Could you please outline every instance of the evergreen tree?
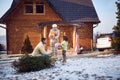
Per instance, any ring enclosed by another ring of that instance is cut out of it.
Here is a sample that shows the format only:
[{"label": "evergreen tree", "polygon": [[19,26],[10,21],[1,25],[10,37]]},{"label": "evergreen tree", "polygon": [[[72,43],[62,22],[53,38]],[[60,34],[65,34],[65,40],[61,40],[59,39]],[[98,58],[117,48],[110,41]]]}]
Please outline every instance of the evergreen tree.
[{"label": "evergreen tree", "polygon": [[113,28],[114,32],[113,30],[114,36],[112,45],[113,47],[116,51],[120,51],[120,0],[119,0],[116,2],[117,8],[117,13],[116,11],[117,17],[116,16],[117,20],[117,25],[113,27]]},{"label": "evergreen tree", "polygon": [[21,52],[25,54],[30,53],[33,51],[33,48],[29,39],[29,36],[27,35],[25,40],[24,43],[23,48],[22,46]]},{"label": "evergreen tree", "polygon": [[0,44],[0,51],[1,51],[5,50],[5,46],[2,44]]}]

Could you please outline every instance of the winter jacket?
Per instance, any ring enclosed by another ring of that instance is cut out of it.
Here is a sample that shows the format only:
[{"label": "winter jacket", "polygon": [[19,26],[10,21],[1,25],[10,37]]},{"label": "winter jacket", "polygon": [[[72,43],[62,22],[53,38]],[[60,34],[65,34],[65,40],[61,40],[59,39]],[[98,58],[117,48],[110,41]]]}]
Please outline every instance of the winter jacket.
[{"label": "winter jacket", "polygon": [[67,41],[63,41],[61,44],[62,46],[62,50],[67,50],[68,42]]},{"label": "winter jacket", "polygon": [[32,53],[32,56],[40,56],[44,54],[48,54],[49,56],[50,52],[46,52],[44,45],[41,41],[35,48]]},{"label": "winter jacket", "polygon": [[[49,34],[50,41],[56,41],[56,43],[60,35],[60,30],[58,29],[54,31],[55,30],[51,29]],[[54,39],[51,39],[50,37],[52,36]]]}]

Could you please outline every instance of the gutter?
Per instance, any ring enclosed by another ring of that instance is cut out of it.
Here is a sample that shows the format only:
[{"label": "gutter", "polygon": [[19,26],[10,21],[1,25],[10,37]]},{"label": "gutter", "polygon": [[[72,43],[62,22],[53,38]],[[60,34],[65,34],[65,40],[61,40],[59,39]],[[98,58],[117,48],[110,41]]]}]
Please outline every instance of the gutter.
[{"label": "gutter", "polygon": [[1,28],[6,29],[6,25],[4,24],[0,24],[0,26]]}]

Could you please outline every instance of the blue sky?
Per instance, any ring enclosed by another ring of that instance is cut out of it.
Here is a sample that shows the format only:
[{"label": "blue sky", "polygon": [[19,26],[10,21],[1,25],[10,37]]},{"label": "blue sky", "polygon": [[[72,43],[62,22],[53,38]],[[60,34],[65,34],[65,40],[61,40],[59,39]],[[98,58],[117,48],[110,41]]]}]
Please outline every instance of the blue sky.
[{"label": "blue sky", "polygon": [[101,22],[98,26],[98,28],[97,26],[94,30],[95,34],[96,32],[103,33],[108,33],[112,32],[112,29],[115,24],[116,26],[117,21],[115,12],[116,13],[117,12],[117,8],[115,2],[118,0],[92,0],[96,9],[98,15]]},{"label": "blue sky", "polygon": [[[118,0],[92,0],[95,7],[97,13],[101,22],[95,29],[94,27],[94,33],[98,33],[96,32],[103,33],[108,33],[112,32],[112,29],[114,25],[116,25],[117,20],[116,19],[116,14],[115,13],[117,10],[115,2]],[[0,17],[2,17],[5,12],[9,9],[13,0],[0,0]],[[4,29],[0,28],[0,35],[5,35],[6,33]]]}]

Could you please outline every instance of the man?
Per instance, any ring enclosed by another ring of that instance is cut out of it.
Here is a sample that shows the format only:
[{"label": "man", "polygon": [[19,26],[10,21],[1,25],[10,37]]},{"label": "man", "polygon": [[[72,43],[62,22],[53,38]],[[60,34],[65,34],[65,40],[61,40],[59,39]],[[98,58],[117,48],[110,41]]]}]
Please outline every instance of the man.
[{"label": "man", "polygon": [[44,55],[48,55],[52,52],[46,52],[44,45],[45,43],[46,45],[46,38],[41,38],[41,42],[39,42],[37,46],[35,48],[32,53],[32,56],[39,56]]},{"label": "man", "polygon": [[57,48],[55,46],[55,45],[58,41],[58,39],[60,35],[60,31],[61,30],[57,29],[57,24],[53,24],[52,26],[52,30],[51,28],[49,35],[50,41],[50,47],[52,52],[51,56],[52,54],[52,56],[57,58],[57,53],[58,55]]}]

